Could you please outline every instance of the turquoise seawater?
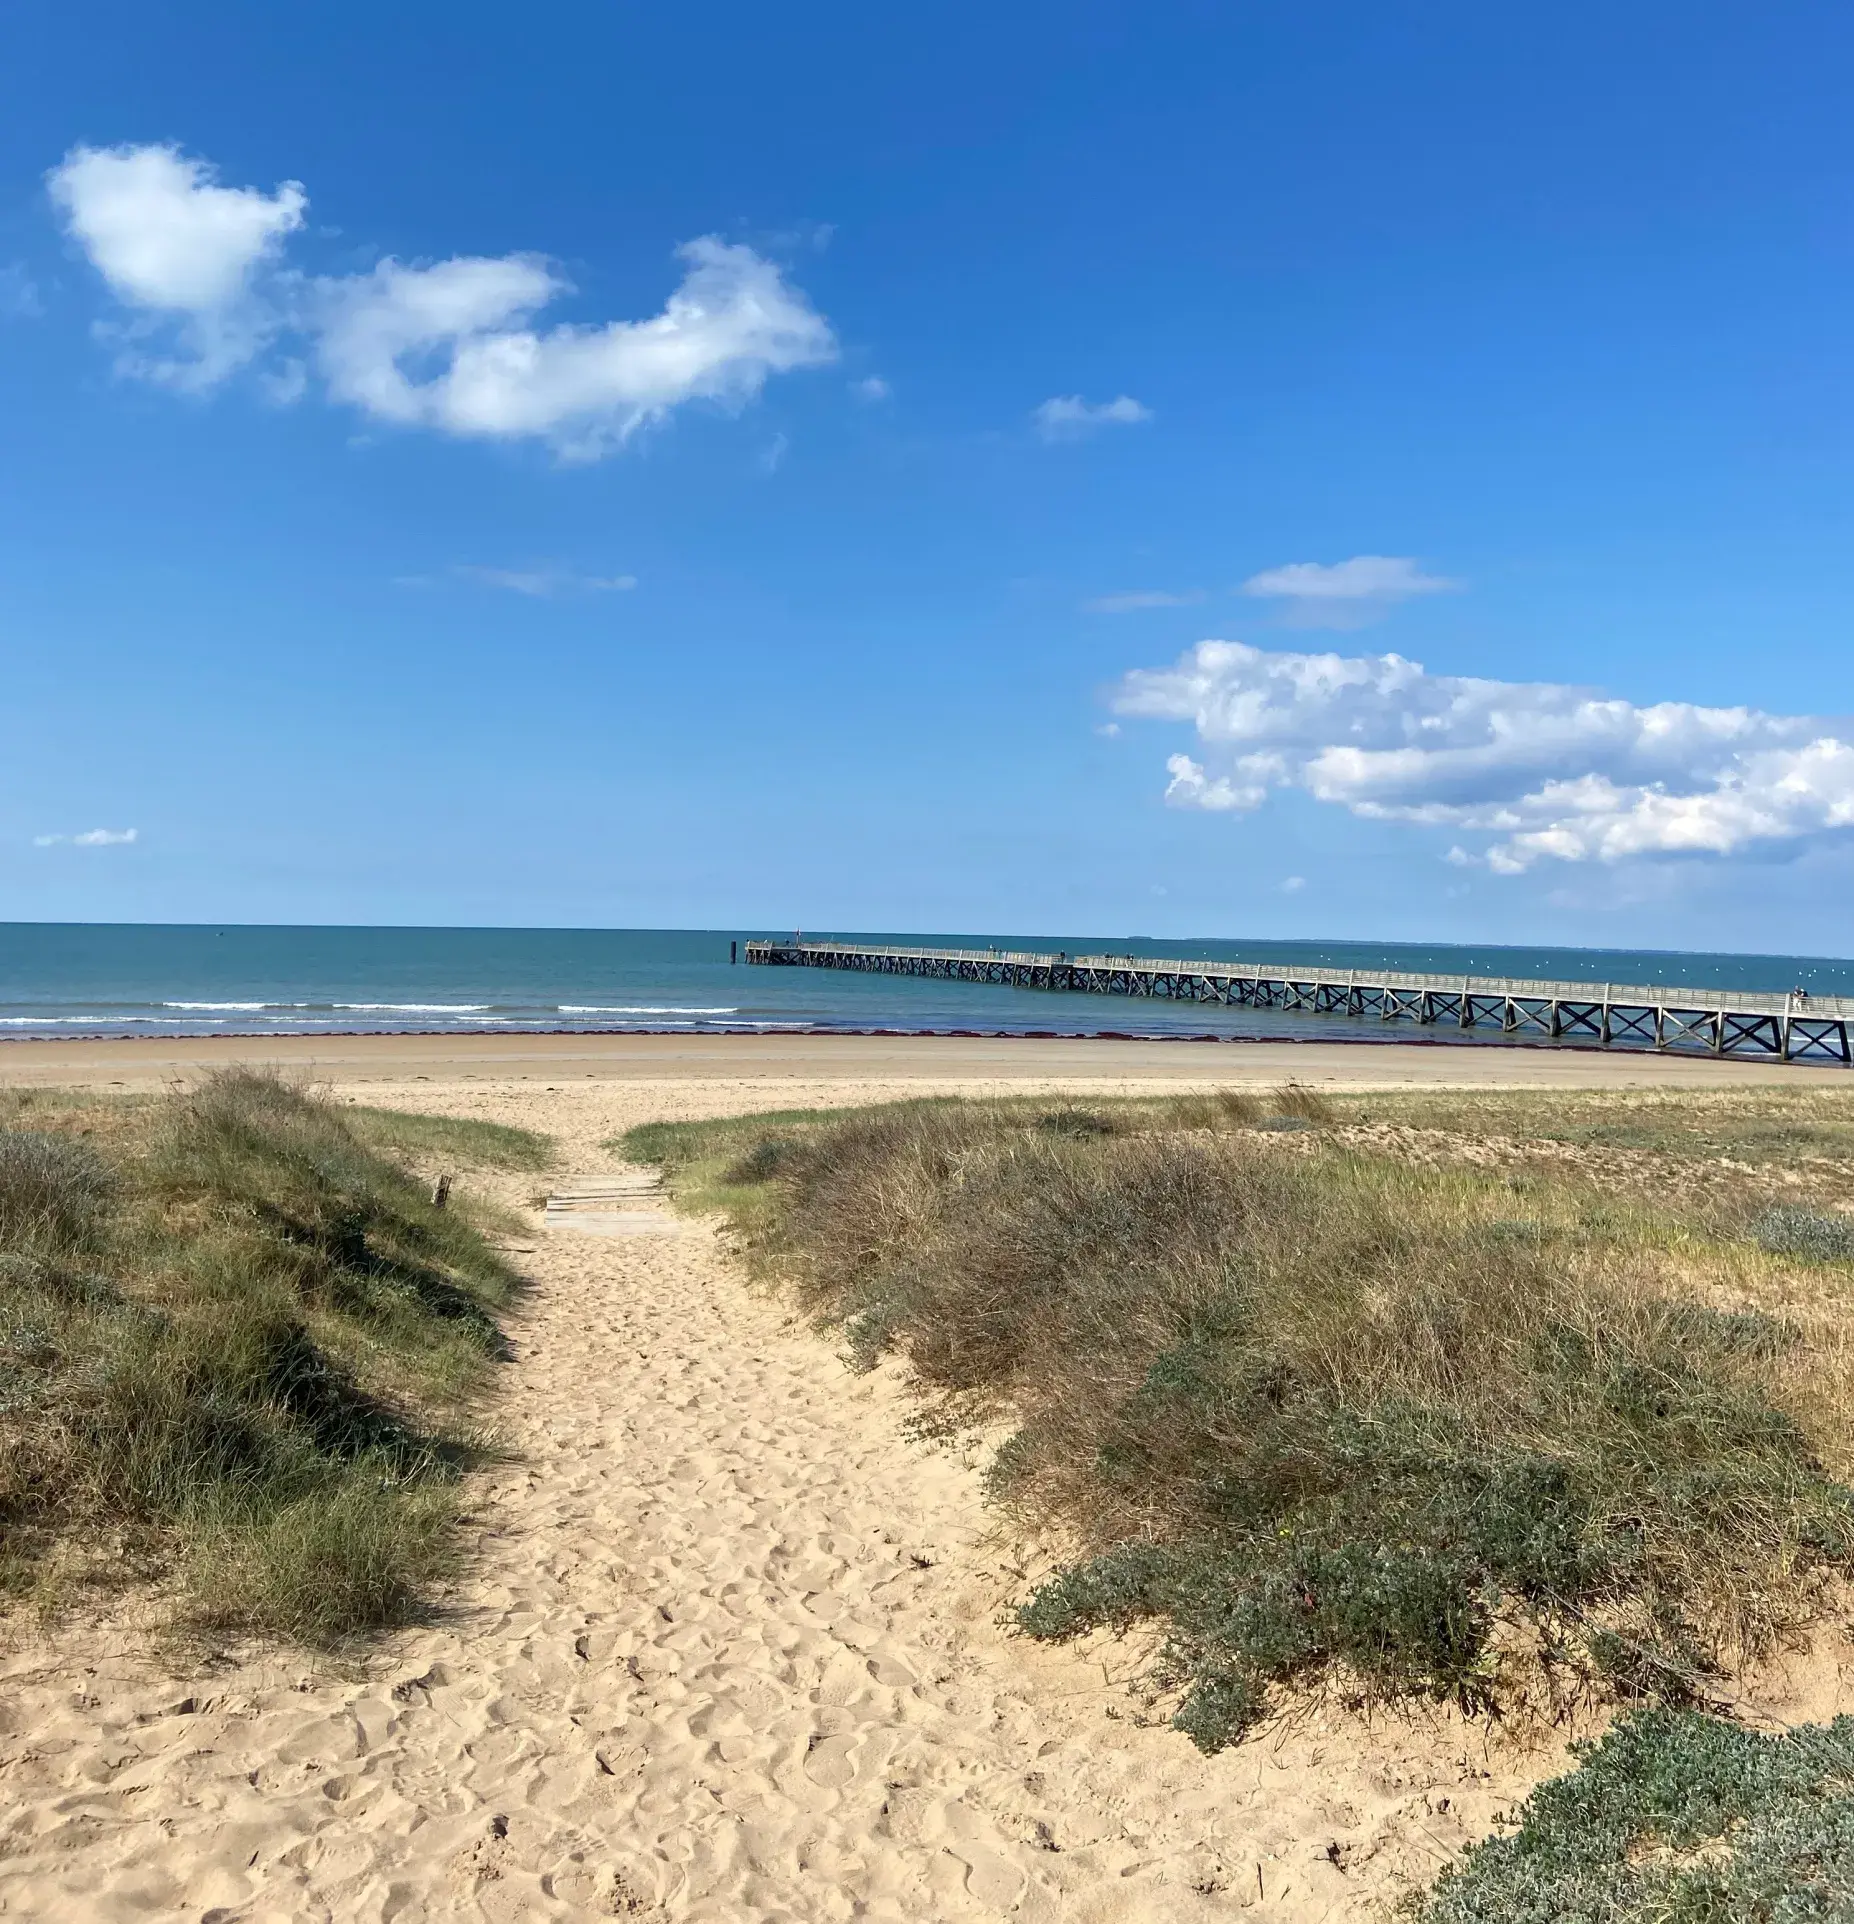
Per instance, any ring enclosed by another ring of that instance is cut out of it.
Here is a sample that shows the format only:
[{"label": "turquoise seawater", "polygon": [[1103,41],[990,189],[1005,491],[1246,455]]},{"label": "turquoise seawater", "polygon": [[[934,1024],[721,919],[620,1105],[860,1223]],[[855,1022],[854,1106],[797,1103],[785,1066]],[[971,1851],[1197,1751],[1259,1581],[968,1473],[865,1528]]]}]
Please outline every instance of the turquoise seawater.
[{"label": "turquoise seawater", "polygon": [[[779,930],[675,931],[0,924],[0,1035],[15,1037],[406,1032],[859,1031],[1268,1036],[1384,1035],[1382,1024],[1267,1012],[730,963],[730,945]],[[1825,958],[1500,947],[1129,937],[1124,935],[807,931],[873,942],[1143,954],[1623,983],[1854,994],[1854,962]],[[1440,1039],[1474,1041],[1440,1026],[1425,1033]]]}]

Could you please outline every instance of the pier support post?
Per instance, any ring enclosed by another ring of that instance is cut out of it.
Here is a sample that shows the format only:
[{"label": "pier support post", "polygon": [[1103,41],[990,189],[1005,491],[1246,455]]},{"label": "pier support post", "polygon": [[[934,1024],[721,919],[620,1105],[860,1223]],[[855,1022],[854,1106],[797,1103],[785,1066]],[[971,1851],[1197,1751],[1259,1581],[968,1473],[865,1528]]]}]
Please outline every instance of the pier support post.
[{"label": "pier support post", "polygon": [[1493,978],[1477,1002],[1473,978],[1411,973],[1274,969],[1142,957],[1050,955],[990,947],[968,951],[879,947],[811,938],[795,930],[789,938],[729,941],[729,962],[813,967],[1005,984],[1009,986],[1216,1002],[1222,1005],[1377,1015],[1381,1023],[1407,1019],[1425,1027],[1453,1017],[1462,1030],[1497,1024],[1505,1037],[1539,1028],[1554,1040],[1593,1035],[1603,1047],[1647,1046],[1659,1052],[1697,1047],[1715,1056],[1746,1056],[1791,1063],[1824,1059],[1854,1066],[1854,998],[1822,996],[1819,1004],[1798,992],[1676,992],[1664,987],[1629,989],[1605,982],[1593,999],[1581,985]]}]

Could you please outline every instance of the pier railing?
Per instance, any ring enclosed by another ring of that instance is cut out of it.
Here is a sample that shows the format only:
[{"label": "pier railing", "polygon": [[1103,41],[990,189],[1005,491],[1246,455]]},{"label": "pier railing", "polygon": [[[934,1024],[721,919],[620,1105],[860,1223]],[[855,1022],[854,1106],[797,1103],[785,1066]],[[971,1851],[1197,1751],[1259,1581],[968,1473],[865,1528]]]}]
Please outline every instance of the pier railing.
[{"label": "pier railing", "polygon": [[817,967],[984,982],[1002,986],[1162,999],[1492,1030],[1513,1038],[1540,1036],[1620,1047],[1689,1051],[1773,1060],[1854,1062],[1854,997],[1369,970],[1334,971],[1301,965],[1024,951],[886,947],[797,938],[747,942],[745,960],[756,965]]}]

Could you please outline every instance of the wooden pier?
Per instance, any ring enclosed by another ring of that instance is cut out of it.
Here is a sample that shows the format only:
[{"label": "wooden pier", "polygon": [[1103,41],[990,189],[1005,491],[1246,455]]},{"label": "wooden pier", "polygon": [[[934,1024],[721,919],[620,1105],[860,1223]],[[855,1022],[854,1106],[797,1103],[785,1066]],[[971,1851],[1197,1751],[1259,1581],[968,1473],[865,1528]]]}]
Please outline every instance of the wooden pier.
[{"label": "wooden pier", "polygon": [[1356,970],[1342,972],[1292,965],[1018,951],[893,948],[796,939],[748,941],[744,958],[752,965],[815,967],[978,982],[1018,988],[1150,998],[1493,1031],[1514,1039],[1536,1037],[1622,1047],[1772,1060],[1854,1062],[1854,998]]}]

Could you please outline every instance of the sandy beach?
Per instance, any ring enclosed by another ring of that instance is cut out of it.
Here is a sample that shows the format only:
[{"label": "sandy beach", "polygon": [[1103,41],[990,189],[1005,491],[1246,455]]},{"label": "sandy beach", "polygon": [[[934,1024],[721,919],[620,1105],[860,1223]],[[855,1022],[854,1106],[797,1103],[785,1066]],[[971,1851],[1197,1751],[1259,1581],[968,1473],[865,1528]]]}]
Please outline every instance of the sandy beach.
[{"label": "sandy beach", "polygon": [[472,27],[455,5],[35,4],[10,8],[0,299],[7,747],[0,862],[0,1924],[1854,1924],[1854,572],[1851,354],[1854,4],[1523,10],[1470,5],[536,6]]},{"label": "sandy beach", "polygon": [[993,1083],[1108,1086],[1123,1083],[1277,1086],[1288,1079],[1336,1089],[1425,1087],[1606,1088],[1625,1087],[1850,1086],[1847,1069],[1623,1050],[1341,1039],[1301,1042],[1223,1042],[963,1036],[574,1034],[363,1035],[0,1041],[0,1086],[156,1087],[232,1062],[266,1065],[340,1084],[400,1081],[616,1079],[710,1086],[797,1080],[857,1085],[943,1083],[950,1089]]},{"label": "sandy beach", "polygon": [[[16,1627],[0,1658],[0,1915],[40,1919],[362,1920],[638,1917],[684,1920],[997,1919],[1139,1924],[1240,1916],[1304,1920],[1376,1918],[1563,1760],[1559,1741],[1524,1749],[1449,1714],[1363,1724],[1334,1706],[1210,1759],[1142,1716],[1127,1650],[1030,1646],[999,1627],[1035,1552],[998,1534],[968,1456],[906,1439],[907,1402],[890,1374],[853,1377],[831,1346],[748,1286],[710,1223],[663,1216],[652,1233],[606,1237],[542,1228],[534,1176],[480,1179],[532,1226],[511,1248],[533,1291],[516,1317],[497,1416],[508,1454],[474,1489],[467,1574],[436,1620],[345,1666],[274,1648],[174,1655],[129,1621]],[[1601,1086],[1836,1078],[1814,1072],[1612,1055],[1391,1047],[603,1037],[530,1040],[375,1038],[290,1045],[16,1044],[0,1049],[0,1081],[150,1087],[231,1058],[286,1063],[357,1101],[515,1122],[561,1138],[564,1176],[616,1171],[601,1142],[632,1123],[953,1089],[1146,1088],[1210,1079],[1374,1087],[1450,1082]]]}]

